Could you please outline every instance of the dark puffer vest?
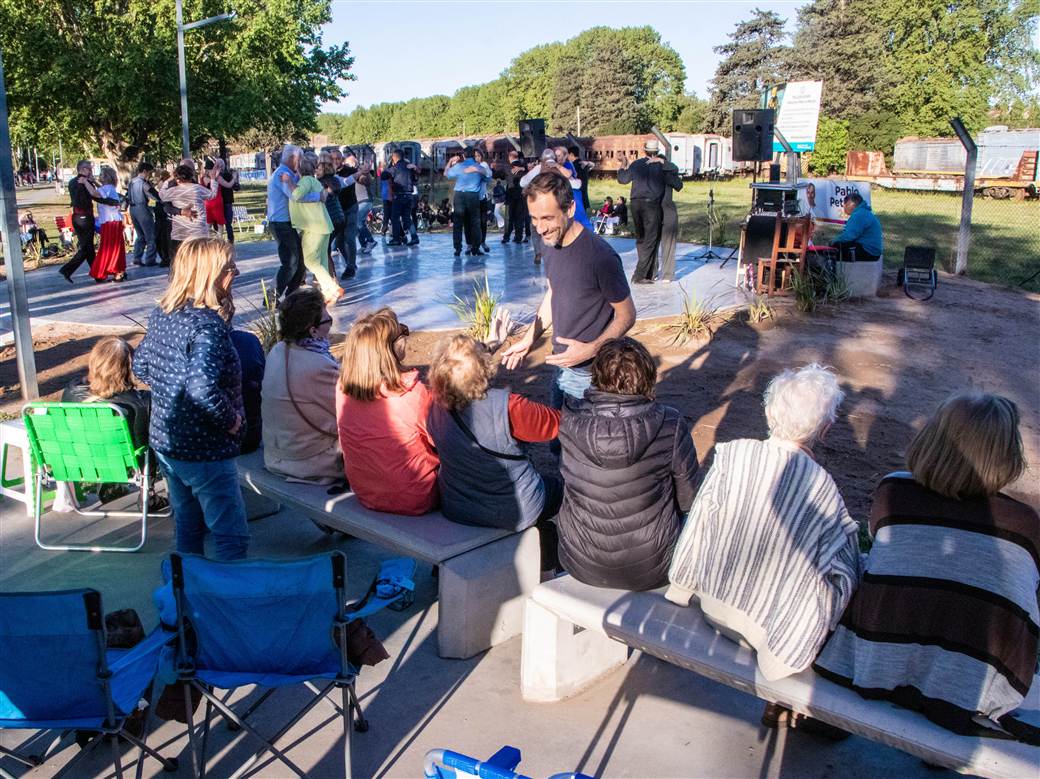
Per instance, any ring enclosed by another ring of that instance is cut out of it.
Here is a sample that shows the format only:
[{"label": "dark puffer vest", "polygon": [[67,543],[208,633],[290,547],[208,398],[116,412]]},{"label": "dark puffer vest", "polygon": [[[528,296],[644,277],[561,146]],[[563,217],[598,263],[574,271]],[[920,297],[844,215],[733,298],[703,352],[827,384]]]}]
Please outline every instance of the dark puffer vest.
[{"label": "dark puffer vest", "polygon": [[578,580],[594,586],[645,591],[665,584],[674,545],[694,496],[698,462],[689,426],[678,410],[638,396],[616,395],[589,389],[584,400],[567,399],[561,419],[562,469],[565,485],[563,504],[557,519],[560,561],[566,571]]},{"label": "dark puffer vest", "polygon": [[546,495],[543,480],[511,434],[508,408],[509,392],[492,388],[484,399],[473,402],[457,413],[483,448],[518,459],[497,457],[483,450],[470,439],[448,411],[435,401],[431,405],[426,425],[437,449],[440,462],[438,477],[442,512],[447,519],[463,524],[494,527],[519,531],[535,524],[543,510]]}]

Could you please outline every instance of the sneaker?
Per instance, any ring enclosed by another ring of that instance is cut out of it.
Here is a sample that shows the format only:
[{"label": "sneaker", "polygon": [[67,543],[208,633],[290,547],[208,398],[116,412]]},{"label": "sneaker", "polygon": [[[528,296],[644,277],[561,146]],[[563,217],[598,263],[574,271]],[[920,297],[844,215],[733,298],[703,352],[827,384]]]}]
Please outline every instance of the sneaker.
[{"label": "sneaker", "polygon": [[484,253],[490,253],[490,250],[486,244],[482,244],[480,248],[481,248]]},{"label": "sneaker", "polygon": [[414,238],[416,239],[411,240],[406,244],[409,246],[414,246],[419,245],[420,242],[418,238]]},{"label": "sneaker", "polygon": [[340,276],[341,279],[346,280],[353,279],[356,275],[356,269],[346,268]]},{"label": "sneaker", "polygon": [[386,246],[399,246],[404,245],[402,241],[394,239],[392,239],[387,242]]}]

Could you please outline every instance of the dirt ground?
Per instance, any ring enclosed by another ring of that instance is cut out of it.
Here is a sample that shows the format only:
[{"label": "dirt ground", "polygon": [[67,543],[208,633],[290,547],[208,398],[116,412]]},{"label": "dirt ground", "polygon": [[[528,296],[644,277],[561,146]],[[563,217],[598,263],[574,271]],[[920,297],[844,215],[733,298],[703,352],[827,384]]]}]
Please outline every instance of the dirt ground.
[{"label": "dirt ground", "polygon": [[[908,440],[943,398],[958,390],[973,388],[1002,393],[1018,404],[1030,470],[1008,491],[1034,506],[1040,506],[1040,327],[1040,296],[944,275],[935,298],[925,303],[912,301],[890,286],[876,300],[851,302],[809,315],[799,313],[786,301],[775,304],[775,320],[752,326],[740,313],[720,321],[712,339],[673,346],[659,321],[639,322],[633,332],[659,360],[659,399],[680,409],[689,419],[702,463],[709,459],[715,442],[767,434],[760,400],[768,380],[783,368],[817,362],[834,367],[847,394],[836,424],[816,450],[819,461],[832,473],[854,517],[867,519],[872,490],[883,474],[901,468]],[[112,332],[139,341],[140,332],[47,326],[36,330],[35,347],[42,396],[53,400],[67,383],[85,371],[86,355],[99,337]],[[548,344],[544,340],[522,370],[500,372],[497,382],[538,400],[547,401],[550,371],[543,363]],[[16,415],[20,404],[13,348],[0,349],[0,415]],[[445,333],[422,333],[411,336],[406,362],[425,367]],[[534,452],[539,465],[549,464],[545,451]]]}]

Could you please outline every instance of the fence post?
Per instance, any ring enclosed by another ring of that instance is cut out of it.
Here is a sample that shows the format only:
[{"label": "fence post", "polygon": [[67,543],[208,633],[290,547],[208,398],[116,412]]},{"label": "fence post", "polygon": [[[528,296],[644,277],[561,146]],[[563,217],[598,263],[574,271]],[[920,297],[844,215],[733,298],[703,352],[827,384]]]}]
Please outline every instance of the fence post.
[{"label": "fence post", "polygon": [[977,163],[978,149],[976,144],[964,126],[960,118],[956,117],[951,119],[950,123],[966,151],[966,159],[962,200],[962,209],[958,236],[955,269],[956,275],[967,275],[968,255],[971,233],[971,218],[974,194],[974,187]]}]

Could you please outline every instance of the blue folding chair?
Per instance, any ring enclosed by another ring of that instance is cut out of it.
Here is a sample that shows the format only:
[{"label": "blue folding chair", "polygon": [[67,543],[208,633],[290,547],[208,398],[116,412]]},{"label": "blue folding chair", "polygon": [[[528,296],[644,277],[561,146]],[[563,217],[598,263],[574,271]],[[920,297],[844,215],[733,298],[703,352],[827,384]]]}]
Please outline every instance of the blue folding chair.
[{"label": "blue folding chair", "polygon": [[[300,777],[307,774],[274,744],[321,701],[327,699],[344,721],[343,757],[345,777],[351,777],[351,734],[368,730],[354,687],[358,671],[347,660],[347,624],[401,600],[413,591],[414,560],[388,560],[362,604],[345,605],[346,557],[338,552],[290,561],[249,560],[218,563],[195,555],[171,554],[168,568],[169,586],[156,594],[166,622],[172,604],[176,611],[177,645],[174,671],[184,687],[190,746],[195,777],[204,777],[211,710],[215,707],[232,727],[245,729],[264,746],[233,775],[242,776],[267,751]],[[306,684],[315,696],[274,736],[265,740],[248,722],[247,717],[278,688]],[[214,692],[214,688],[232,690],[249,684],[268,689],[245,712],[238,714]],[[199,750],[191,703],[191,689],[197,690],[207,700]],[[341,705],[329,696],[335,689],[341,691]]]},{"label": "blue folding chair", "polygon": [[[165,758],[146,744],[147,731],[140,739],[126,730],[126,718],[136,710],[144,692],[154,683],[162,646],[172,640],[172,635],[157,631],[130,650],[107,650],[100,592],[90,589],[45,593],[0,593],[0,729],[99,730],[99,734],[56,775],[62,776],[106,739],[111,743],[113,764],[117,779],[123,776],[119,737],[140,748],[138,776],[146,753],[162,763],[164,770],[177,770],[176,758]],[[7,756],[29,767],[42,764],[49,755],[26,756],[0,746],[0,758]],[[11,776],[0,768],[0,776]]]},{"label": "blue folding chair", "polygon": [[[434,749],[426,753],[424,760],[424,779],[531,779],[515,771],[521,760],[521,750],[511,746],[504,746],[485,762],[450,750]],[[553,774],[549,779],[594,779],[583,774],[571,772]]]}]

